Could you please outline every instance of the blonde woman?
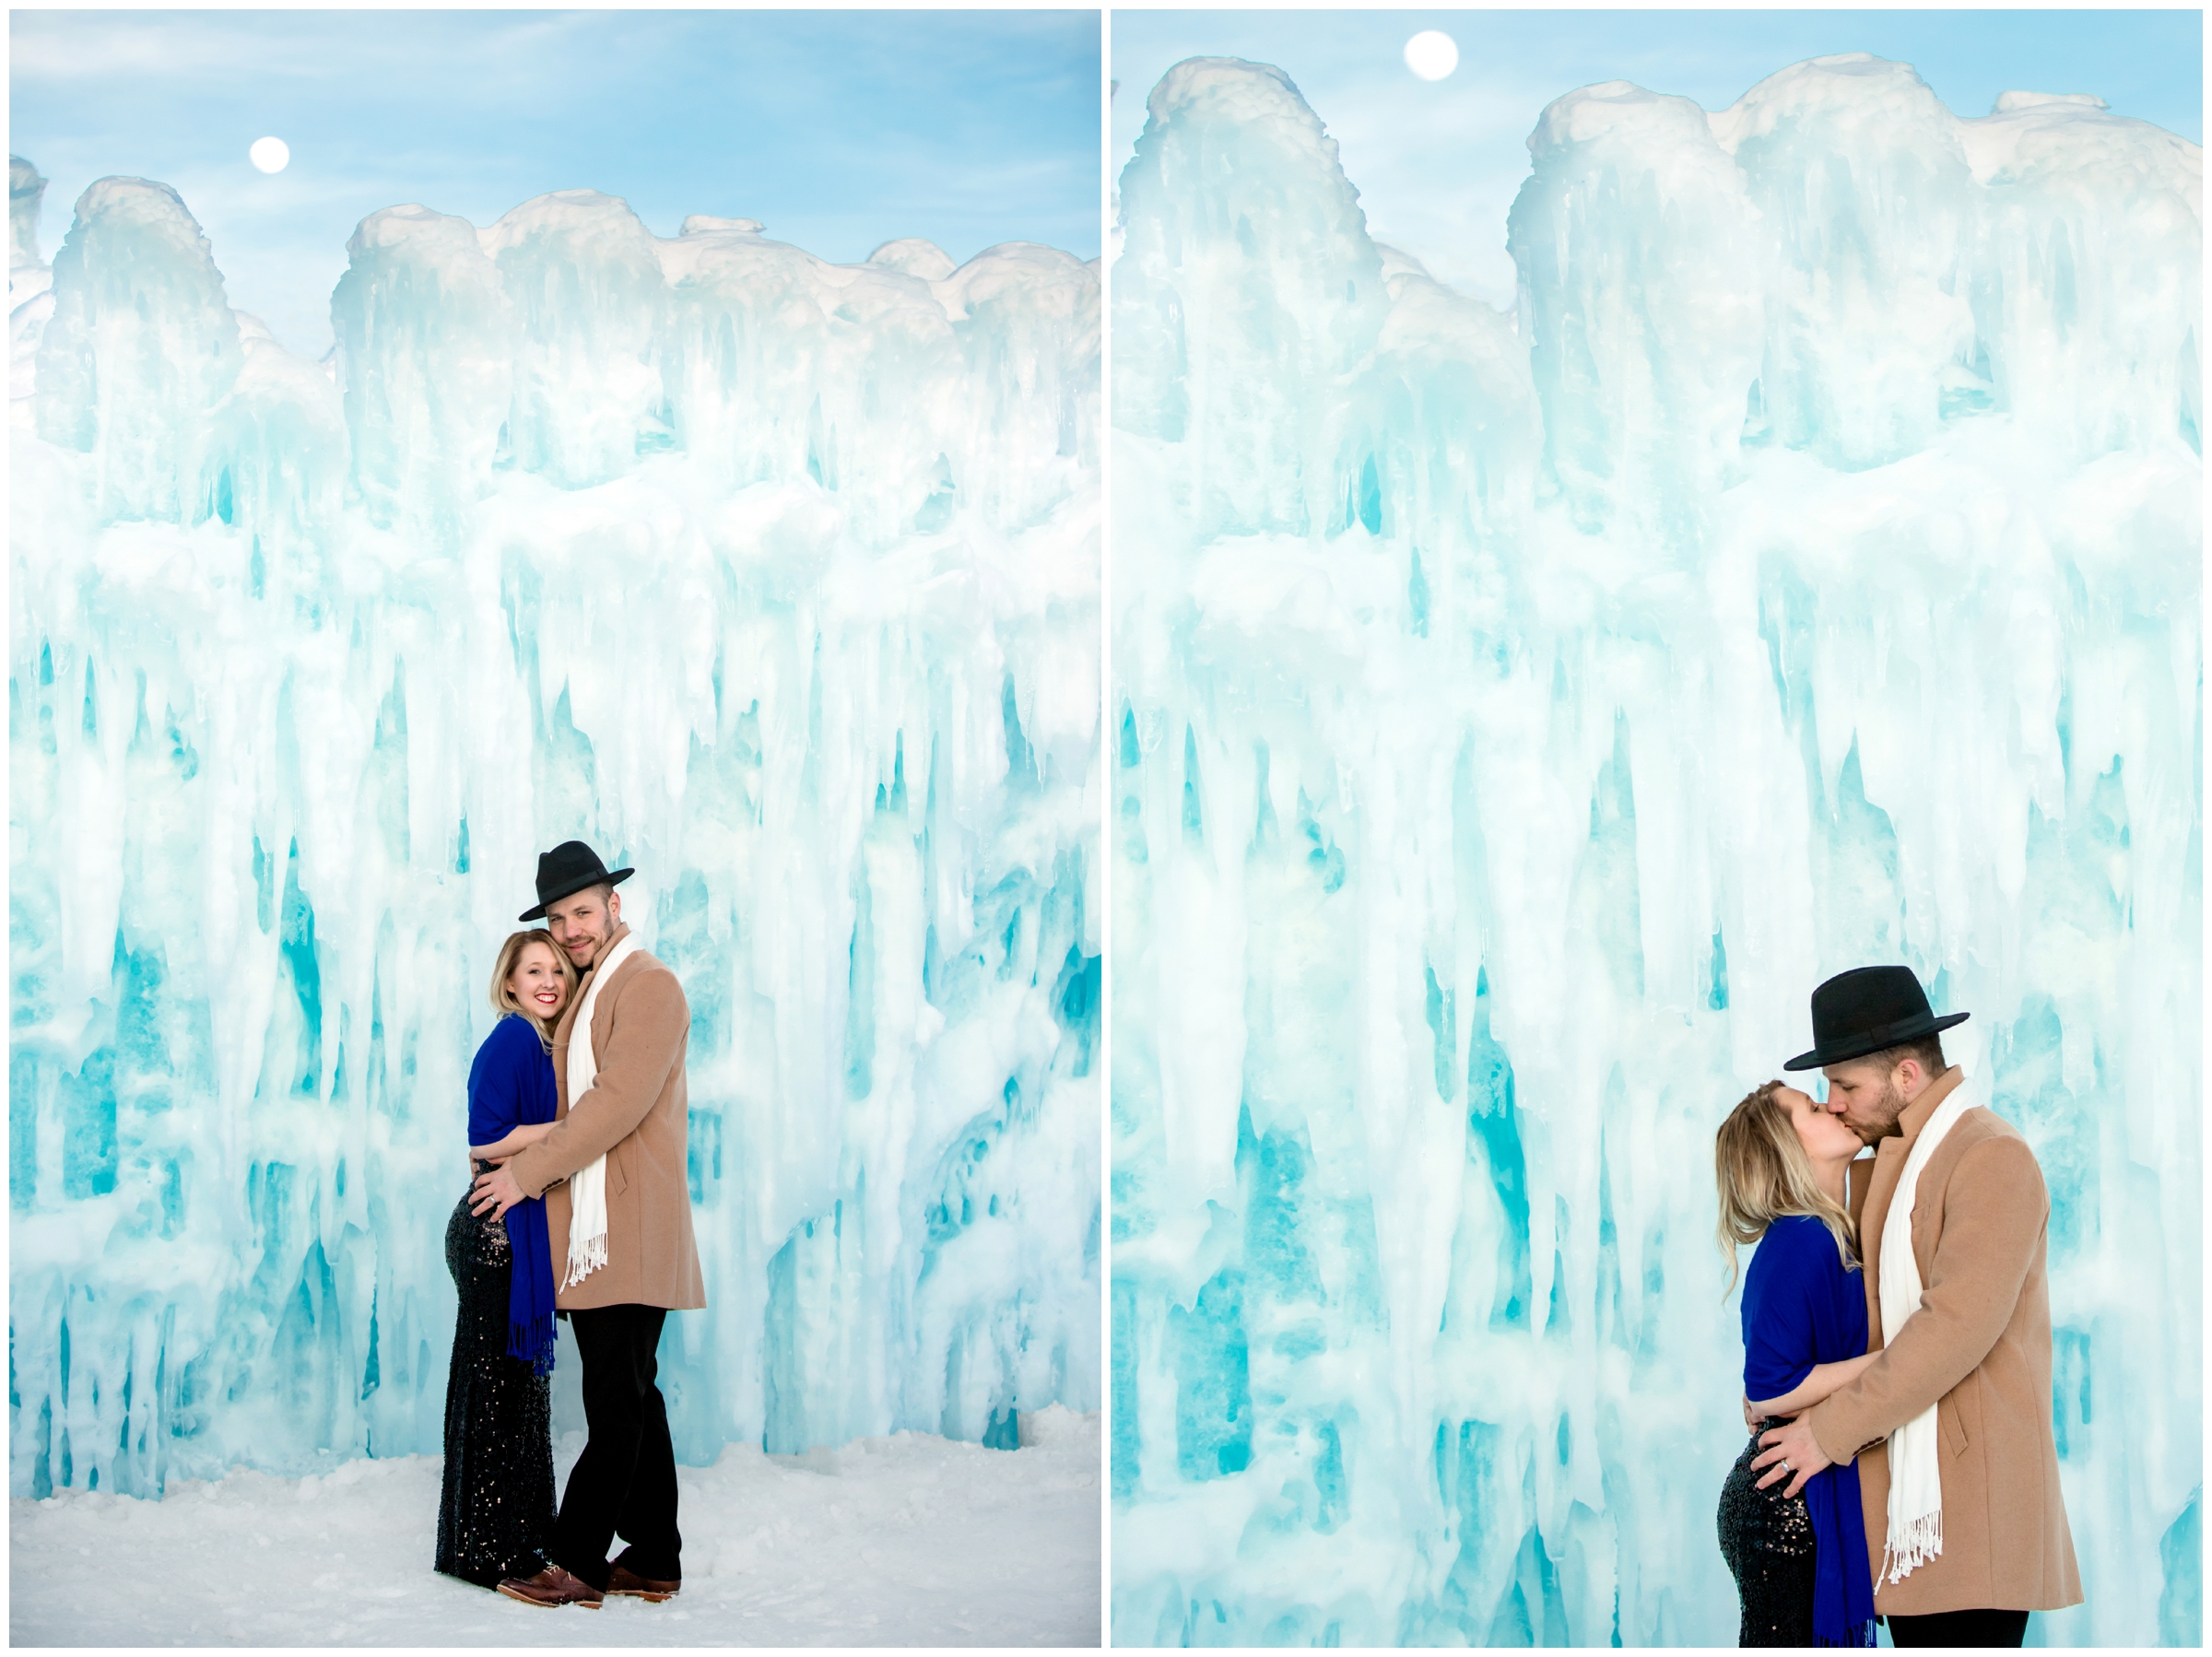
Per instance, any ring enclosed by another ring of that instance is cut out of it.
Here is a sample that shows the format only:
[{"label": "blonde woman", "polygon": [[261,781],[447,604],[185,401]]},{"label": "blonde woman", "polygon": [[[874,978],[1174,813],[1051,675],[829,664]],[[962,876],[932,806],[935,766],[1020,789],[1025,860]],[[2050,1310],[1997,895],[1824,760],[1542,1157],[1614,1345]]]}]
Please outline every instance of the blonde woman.
[{"label": "blonde woman", "polygon": [[[501,1219],[477,1218],[465,1193],[449,1219],[445,1252],[461,1302],[446,1399],[443,1480],[435,1569],[490,1589],[507,1576],[531,1576],[542,1569],[556,1514],[549,1428],[549,1379],[555,1349],[555,1288],[543,1200],[516,1204]],[[468,1083],[472,1180],[551,1132],[557,1085],[550,1056],[554,1023],[576,989],[575,970],[547,932],[536,929],[512,934],[500,949],[491,980],[490,999],[501,1016],[476,1055]]]},{"label": "blonde woman", "polygon": [[1773,1080],[1745,1098],[1723,1123],[1715,1139],[1721,1242],[1735,1282],[1737,1246],[1758,1244],[1743,1279],[1742,1314],[1747,1414],[1758,1423],[1723,1487],[1718,1518],[1721,1547],[1739,1587],[1741,1646],[1873,1646],[1875,1612],[1856,1465],[1830,1467],[1807,1481],[1799,1497],[1785,1497],[1786,1480],[1761,1490],[1753,1463],[1762,1429],[1815,1404],[1866,1366],[1867,1315],[1846,1198],[1846,1169],[1863,1147],[1858,1135],[1804,1092]]}]

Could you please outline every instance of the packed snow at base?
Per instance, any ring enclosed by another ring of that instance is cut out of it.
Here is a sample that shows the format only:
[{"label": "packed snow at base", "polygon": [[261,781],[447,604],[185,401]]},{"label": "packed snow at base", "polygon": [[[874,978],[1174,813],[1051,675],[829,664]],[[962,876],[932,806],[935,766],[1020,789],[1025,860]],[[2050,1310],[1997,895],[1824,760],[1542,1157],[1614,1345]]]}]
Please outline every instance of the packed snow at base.
[{"label": "packed snow at base", "polygon": [[732,1442],[782,1454],[909,1429],[1010,1448],[1024,1413],[1099,1407],[1102,1216],[1097,1133],[1101,904],[1098,856],[1100,279],[1095,264],[1019,242],[955,264],[928,242],[891,241],[862,265],[830,265],[740,219],[695,217],[664,240],[616,198],[579,190],[529,201],[489,228],[409,205],[365,219],[331,303],[337,346],[322,364],[292,357],[226,302],[218,257],[173,189],[114,177],[89,187],[50,267],[40,260],[36,169],[11,161],[11,1492],[148,1495],[241,1464],[286,1477],[437,1448],[455,1305],[441,1239],[466,1181],[465,1076],[492,1018],[485,983],[546,848],[574,837],[640,873],[622,888],[626,919],[679,975],[690,1004],[688,1179],[710,1307],[671,1318],[660,1367],[678,1460],[704,1467]]},{"label": "packed snow at base", "polygon": [[[616,1645],[1095,1645],[1100,1638],[1100,1416],[1051,1406],[1020,1416],[1021,1448],[1013,1454],[912,1431],[783,1457],[734,1442],[702,1468],[678,1468],[687,1566],[682,1592],[668,1603],[614,1598],[598,1610],[546,1611],[429,1572],[420,1516],[437,1506],[441,1462],[434,1454],[351,1459],[325,1474],[285,1478],[241,1467],[214,1481],[174,1480],[159,1503],[81,1489],[10,1501],[12,1639],[16,1645],[535,1646]],[[121,1543],[132,1568],[91,1595],[45,1591],[41,1585],[65,1582]],[[563,1483],[584,1441],[581,1428],[556,1440],[555,1468]],[[208,1571],[211,1554],[236,1569]]]},{"label": "packed snow at base", "polygon": [[1121,190],[1113,292],[1114,596],[1110,746],[1114,966],[1112,1343],[1112,1634],[1117,1643],[1728,1643],[1738,1610],[1712,1517],[1740,1439],[1738,1316],[1714,1241],[1713,1131],[1729,1107],[1806,1044],[1808,991],[1845,967],[1907,962],[1960,1025],[1948,1049],[2030,1142],[2049,1184],[2054,1431],[2088,1604],[2036,1621],[2052,1643],[2196,1642],[2201,1602],[2201,149],[2087,99],[2007,93],[1987,117],[1956,117],[1907,65],[1853,54],[1783,69],[1719,112],[1617,81],[1568,94],[1544,111],[1508,231],[1520,292],[1511,314],[1450,290],[1371,238],[1324,124],[1280,70],[1232,59],[1188,60],[1161,79]]}]

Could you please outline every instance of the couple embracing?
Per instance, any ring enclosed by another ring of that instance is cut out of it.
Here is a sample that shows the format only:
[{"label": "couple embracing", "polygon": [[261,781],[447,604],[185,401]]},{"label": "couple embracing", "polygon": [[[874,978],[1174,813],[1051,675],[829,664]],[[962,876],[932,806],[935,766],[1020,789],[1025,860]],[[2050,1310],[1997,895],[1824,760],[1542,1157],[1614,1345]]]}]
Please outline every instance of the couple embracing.
[{"label": "couple embracing", "polygon": [[1755,1090],[1724,1122],[1715,1143],[1724,1251],[1759,1243],[1743,1280],[1745,1412],[1753,1436],[1724,1485],[1719,1538],[1742,1597],[1741,1645],[1872,1645],[1878,1614],[1896,1645],[2020,1646],[2030,1610],[2065,1608],[2083,1599],[2062,1497],[2052,1424],[2052,1340],[2045,1263],[2049,1196],[2028,1143],[1943,1056],[1940,1032],[1969,1016],[1936,1017],[1910,969],[1879,966],[1848,971],[1818,986],[1810,1001],[1816,1047],[1783,1068],[1824,1071],[1826,1104],[1776,1080]]},{"label": "couple embracing", "polygon": [[[436,1569],[536,1606],[598,1606],[608,1592],[663,1603],[681,1589],[677,1476],[655,1353],[667,1311],[705,1306],[690,1218],[687,1163],[687,1003],[675,975],[643,949],[623,923],[617,886],[635,871],[608,869],[586,844],[571,840],[539,858],[536,904],[519,918],[546,925],[510,935],[499,954],[489,993],[501,1017],[477,1053],[467,1086],[472,1184],[450,1217],[445,1248],[461,1301],[447,1399]],[[555,1512],[549,1395],[557,1316],[569,1321],[578,1347],[588,1440]],[[630,1545],[610,1562],[607,1553],[617,1534]]]}]

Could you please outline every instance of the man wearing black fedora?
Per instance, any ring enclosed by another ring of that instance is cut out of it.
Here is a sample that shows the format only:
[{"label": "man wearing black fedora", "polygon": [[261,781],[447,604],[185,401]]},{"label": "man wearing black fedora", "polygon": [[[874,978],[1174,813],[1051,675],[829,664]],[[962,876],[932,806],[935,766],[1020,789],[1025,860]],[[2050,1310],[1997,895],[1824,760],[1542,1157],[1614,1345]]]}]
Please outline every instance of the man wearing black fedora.
[{"label": "man wearing black fedora", "polygon": [[1787,1070],[1823,1069],[1830,1109],[1877,1152],[1852,1166],[1871,1175],[1851,1182],[1874,1360],[1858,1377],[1786,1426],[1769,1430],[1754,1464],[1794,1497],[1822,1468],[1856,1458],[1878,1610],[1898,1645],[2021,1645],[2029,1612],[2071,1606],[2083,1599],[2060,1487],[2051,1415],[2052,1340],[2044,1257],[2050,1201],[2035,1158],[2018,1131],[1982,1104],[1962,1069],[1945,1064],[1939,1034],[1969,1015],[1934,1016],[1917,978],[1904,966],[1847,970],[1812,993],[1813,1049],[1786,1064]]},{"label": "man wearing black fedora", "polygon": [[[633,870],[608,870],[587,844],[570,840],[539,858],[536,904],[519,918],[541,919],[583,976],[553,1032],[557,1122],[549,1134],[477,1181],[474,1213],[498,1216],[523,1198],[545,1196],[558,1310],[569,1320],[582,1362],[588,1443],[568,1478],[546,1568],[533,1578],[500,1581],[499,1592],[537,1606],[597,1605],[607,1592],[663,1603],[681,1589],[677,1478],[665,1404],[656,1383],[658,1341],[667,1312],[706,1305],[688,1206],[686,1063],[689,1012],[678,980],[631,936],[615,889]],[[631,1545],[611,1563],[606,1555],[617,1534]]]}]

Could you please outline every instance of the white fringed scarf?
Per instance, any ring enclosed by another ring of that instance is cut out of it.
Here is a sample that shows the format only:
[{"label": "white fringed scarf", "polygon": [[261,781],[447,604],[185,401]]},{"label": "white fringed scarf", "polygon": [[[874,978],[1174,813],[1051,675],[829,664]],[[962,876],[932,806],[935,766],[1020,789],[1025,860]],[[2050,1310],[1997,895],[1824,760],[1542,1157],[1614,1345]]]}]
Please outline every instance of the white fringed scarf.
[{"label": "white fringed scarf", "polygon": [[[1888,1440],[1888,1486],[1886,1549],[1879,1578],[1893,1585],[1942,1553],[1942,1522],[1937,1404],[1893,1429]],[[1922,1303],[1924,1286],[1912,1244],[1912,1218],[1920,1174],[1947,1133],[1974,1103],[1963,1076],[1921,1129],[1889,1203],[1879,1248],[1878,1302],[1885,1346],[1888,1346]]]},{"label": "white fringed scarf", "polygon": [[[607,1263],[607,1219],[605,1181],[605,1153],[570,1177],[571,1219],[566,1270],[559,1287],[565,1289],[579,1284],[591,1272]],[[566,1074],[570,1110],[593,1087],[597,1074],[592,1038],[592,1022],[599,992],[618,965],[640,947],[636,934],[630,933],[615,945],[596,965],[571,1030]]]}]

